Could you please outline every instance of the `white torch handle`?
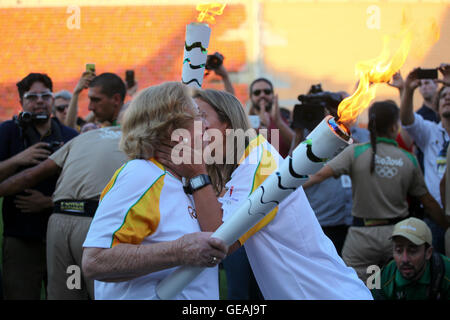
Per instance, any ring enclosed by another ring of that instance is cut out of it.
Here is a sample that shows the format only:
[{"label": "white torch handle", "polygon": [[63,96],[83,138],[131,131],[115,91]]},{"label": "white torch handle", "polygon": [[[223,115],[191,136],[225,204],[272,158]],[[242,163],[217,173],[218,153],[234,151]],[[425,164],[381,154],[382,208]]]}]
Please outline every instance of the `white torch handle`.
[{"label": "white torch handle", "polygon": [[[236,241],[301,185],[308,180],[308,174],[313,174],[319,170],[327,159],[332,157],[340,147],[349,144],[335,135],[328,125],[328,116],[308,135],[307,140],[295,149],[292,156],[284,160],[278,171],[273,173],[252,193],[244,204],[211,235],[222,240],[229,246]],[[183,266],[179,268],[159,283],[156,289],[156,294],[159,299],[171,299],[181,292],[193,279],[200,274],[203,268]]]}]

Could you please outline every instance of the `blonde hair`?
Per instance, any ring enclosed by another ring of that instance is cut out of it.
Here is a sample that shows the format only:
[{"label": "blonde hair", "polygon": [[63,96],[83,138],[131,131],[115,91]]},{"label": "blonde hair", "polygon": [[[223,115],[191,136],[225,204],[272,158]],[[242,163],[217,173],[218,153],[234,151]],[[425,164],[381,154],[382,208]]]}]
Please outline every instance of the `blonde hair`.
[{"label": "blonde hair", "polygon": [[[214,109],[218,116],[220,122],[228,124],[230,129],[236,130],[241,129],[245,132],[251,128],[248,118],[240,101],[233,95],[227,92],[211,89],[202,90],[198,89],[193,91],[193,97],[201,100],[209,104]],[[226,144],[231,143],[234,149],[234,159],[233,163],[214,164],[207,166],[208,172],[212,180],[215,191],[219,194],[225,185],[225,184],[231,177],[232,172],[237,168],[238,162],[245,151],[245,148],[249,142],[248,136],[244,138],[246,139],[244,149],[238,150],[237,144],[227,139],[233,139],[233,135],[230,135],[224,138],[227,138]],[[227,149],[227,152],[232,151]]]},{"label": "blonde hair", "polygon": [[170,142],[172,132],[178,128],[186,128],[191,120],[195,119],[198,113],[195,105],[186,86],[179,82],[167,82],[162,84],[150,87],[143,90],[133,99],[126,111],[121,125],[122,135],[120,142],[119,147],[130,159],[148,159],[152,157],[160,144],[166,142]]}]

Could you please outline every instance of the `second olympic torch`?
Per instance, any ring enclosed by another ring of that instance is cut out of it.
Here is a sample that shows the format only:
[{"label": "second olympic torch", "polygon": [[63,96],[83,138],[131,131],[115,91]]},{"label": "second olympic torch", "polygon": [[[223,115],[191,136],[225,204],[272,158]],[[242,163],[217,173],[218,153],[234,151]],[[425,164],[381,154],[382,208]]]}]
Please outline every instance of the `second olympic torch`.
[{"label": "second olympic torch", "polygon": [[[231,245],[270,212],[301,185],[308,180],[308,176],[320,170],[326,161],[332,158],[341,150],[353,142],[346,128],[338,124],[332,116],[326,116],[321,122],[293,152],[292,156],[285,159],[278,169],[273,173],[252,193],[241,207],[211,235],[223,240],[227,245]],[[156,298],[165,300],[174,298],[187,285],[204,270],[204,268],[183,266],[179,268],[159,283],[156,289]]]}]

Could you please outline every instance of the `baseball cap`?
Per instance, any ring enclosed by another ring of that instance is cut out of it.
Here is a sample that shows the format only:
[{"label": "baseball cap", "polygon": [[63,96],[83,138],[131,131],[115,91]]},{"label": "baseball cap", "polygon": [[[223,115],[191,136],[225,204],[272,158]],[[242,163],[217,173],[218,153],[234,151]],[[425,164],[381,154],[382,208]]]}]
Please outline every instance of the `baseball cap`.
[{"label": "baseball cap", "polygon": [[424,221],[416,218],[408,218],[397,223],[394,227],[393,233],[390,239],[395,236],[401,236],[406,238],[412,242],[416,245],[421,245],[425,243],[432,245],[432,235],[431,231]]}]

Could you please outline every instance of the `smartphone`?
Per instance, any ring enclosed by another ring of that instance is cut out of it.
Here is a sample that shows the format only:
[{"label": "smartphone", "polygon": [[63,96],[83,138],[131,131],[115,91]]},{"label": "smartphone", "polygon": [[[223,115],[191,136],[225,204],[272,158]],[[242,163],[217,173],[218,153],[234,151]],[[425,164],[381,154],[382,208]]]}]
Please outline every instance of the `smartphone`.
[{"label": "smartphone", "polygon": [[125,76],[128,89],[133,87],[135,85],[134,70],[126,70],[126,74]]},{"label": "smartphone", "polygon": [[95,73],[95,64],[91,63],[87,63],[86,66],[86,71],[89,71]]},{"label": "smartphone", "polygon": [[419,79],[437,79],[438,77],[438,72],[437,68],[433,69],[419,69],[417,74]]},{"label": "smartphone", "polygon": [[251,127],[255,129],[258,129],[260,126],[260,117],[257,115],[249,115],[249,119]]}]

